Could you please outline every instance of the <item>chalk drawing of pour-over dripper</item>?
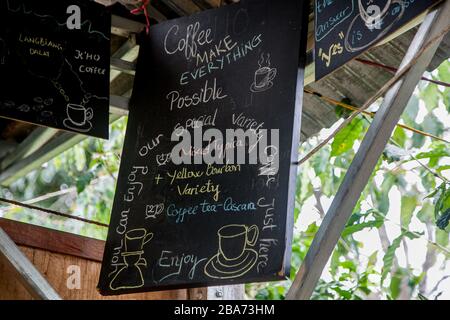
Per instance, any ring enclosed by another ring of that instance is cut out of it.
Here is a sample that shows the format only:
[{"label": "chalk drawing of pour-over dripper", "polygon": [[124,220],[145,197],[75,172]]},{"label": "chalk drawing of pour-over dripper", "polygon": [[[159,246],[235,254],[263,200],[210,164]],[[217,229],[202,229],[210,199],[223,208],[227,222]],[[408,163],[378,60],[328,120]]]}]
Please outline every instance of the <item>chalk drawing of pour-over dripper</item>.
[{"label": "chalk drawing of pour-over dripper", "polygon": [[144,286],[144,277],[141,269],[147,267],[147,260],[141,256],[144,254],[144,247],[153,237],[154,233],[149,233],[144,229],[136,229],[128,231],[125,235],[125,251],[121,253],[125,265],[115,274],[111,281],[109,286],[111,290],[134,289]]},{"label": "chalk drawing of pour-over dripper", "polygon": [[254,81],[251,86],[250,90],[255,93],[262,92],[270,89],[273,85],[273,81],[277,74],[277,68],[271,68],[270,53],[265,57],[263,52],[259,61],[258,60],[259,69],[256,70],[254,77]]}]

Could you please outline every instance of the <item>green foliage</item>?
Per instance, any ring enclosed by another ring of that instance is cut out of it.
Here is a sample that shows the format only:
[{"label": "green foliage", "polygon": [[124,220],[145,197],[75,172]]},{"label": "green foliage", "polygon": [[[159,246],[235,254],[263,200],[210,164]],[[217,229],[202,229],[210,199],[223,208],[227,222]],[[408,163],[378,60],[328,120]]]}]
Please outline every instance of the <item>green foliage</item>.
[{"label": "green foliage", "polygon": [[441,142],[437,143],[433,143],[431,146],[431,150],[426,152],[422,152],[417,155],[416,158],[420,160],[421,159],[428,159],[429,161],[429,166],[433,168],[437,166],[439,160],[445,157],[450,157],[450,150],[449,146]]},{"label": "green foliage", "polygon": [[408,228],[410,223],[413,216],[413,214],[418,204],[417,198],[416,195],[403,195],[401,201],[401,226],[404,228]]},{"label": "green foliage", "polygon": [[403,231],[389,246],[383,258],[383,266],[381,276],[381,285],[384,285],[383,284],[386,279],[386,278],[391,271],[394,264],[394,261],[396,258],[395,254],[397,250],[400,246],[404,238],[414,239],[418,239],[419,235],[408,231]]},{"label": "green foliage", "polygon": [[371,213],[375,212],[371,210],[364,214],[357,213],[353,214],[342,234],[343,239],[344,238],[355,233],[363,230],[367,228],[380,228],[384,222],[384,218],[380,216],[375,216]]},{"label": "green foliage", "polygon": [[407,140],[407,136],[404,129],[400,127],[396,127],[396,128],[392,137],[392,138],[400,147],[404,148]]},{"label": "green foliage", "polygon": [[[336,105],[335,108],[335,112],[338,118],[345,118],[349,117],[352,112],[352,110]],[[348,98],[345,98],[339,101],[348,105],[352,105],[352,101]]]},{"label": "green foliage", "polygon": [[403,239],[404,235],[402,234],[394,240],[388,248],[383,258],[383,265],[381,281],[382,286],[386,278],[390,272],[394,263],[396,250],[399,248]]},{"label": "green foliage", "polygon": [[352,122],[337,134],[333,141],[331,148],[331,156],[336,157],[341,155],[352,149],[356,140],[361,138],[363,134],[364,128],[364,121],[360,118],[355,118]]},{"label": "green foliage", "polygon": [[419,293],[418,296],[418,300],[426,301],[430,299],[427,298],[423,295]]},{"label": "green foliage", "polygon": [[450,208],[449,208],[440,215],[437,219],[436,224],[438,227],[440,229],[445,231],[449,224],[450,218]]},{"label": "green foliage", "polygon": [[[436,227],[436,222],[442,227],[448,222],[449,216],[444,208],[445,200],[436,201],[443,198],[442,176],[448,175],[450,155],[449,145],[400,128],[396,128],[392,137],[392,145],[377,165],[330,259],[329,266],[325,272],[328,276],[319,281],[312,298],[333,300],[340,299],[363,299],[369,296],[391,299],[426,297],[416,291],[425,279],[426,271],[414,270],[410,266],[400,267],[397,261],[398,253],[407,249],[402,243],[406,244],[419,237],[427,240],[429,235],[436,243],[428,242],[428,249],[432,258],[432,263],[437,261],[435,257],[443,252],[448,258],[449,242],[449,233]],[[362,118],[358,118],[336,136],[332,144],[321,149],[318,153],[302,166],[300,172],[296,206],[298,224],[302,222],[304,202],[314,197],[311,181],[312,177],[318,178],[321,184],[320,193],[323,197],[332,198],[336,192],[355,153],[354,148],[362,140],[367,122]],[[448,126],[434,111],[443,104],[449,112],[450,90],[426,83],[421,83],[418,95],[413,95],[402,118],[402,122],[411,127],[441,136],[448,131]],[[369,231],[379,233],[381,238],[386,231],[385,224],[396,225],[400,235],[386,244],[386,250],[377,250],[368,257],[362,257],[360,251],[365,244],[356,240]],[[321,218],[312,224],[314,232],[298,232],[300,244],[293,252],[293,260],[297,266],[303,261]],[[439,69],[437,80],[443,76],[447,77],[450,73],[450,63],[446,62]],[[395,208],[399,208],[400,222],[390,221],[388,217]],[[303,155],[311,149],[319,142],[313,139],[303,145]],[[426,235],[416,231],[417,223],[421,223],[424,229],[434,233]],[[391,197],[399,193],[401,197],[396,200],[398,204],[392,203]],[[424,115],[422,105],[426,107],[428,113]],[[423,195],[434,192],[429,199]],[[406,175],[413,175],[417,178],[412,180]],[[419,116],[423,117],[423,122],[418,123]],[[441,209],[436,208],[435,203],[441,204]],[[368,261],[366,265],[361,263],[362,260]],[[435,209],[440,213],[435,217]],[[340,113],[343,108],[336,108]]]},{"label": "green foliage", "polygon": [[437,84],[429,83],[423,91],[421,92],[420,97],[425,103],[426,107],[429,111],[431,111],[437,107],[439,100],[440,95],[439,92]]},{"label": "green foliage", "polygon": [[[0,189],[0,195],[14,194],[14,198],[19,201],[31,201],[35,205],[105,223],[109,223],[110,213],[115,187],[115,181],[118,169],[118,161],[117,154],[121,154],[126,123],[126,118],[114,123],[110,128],[110,141],[105,141],[92,138],[87,139],[78,145],[60,155],[46,164],[42,168],[31,173],[16,182],[8,189]],[[95,225],[87,224],[59,217],[44,215],[34,211],[19,209],[6,211],[5,217],[64,231],[101,239],[106,239],[106,229]],[[35,203],[33,199],[52,193],[57,195]]]},{"label": "green foliage", "polygon": [[403,279],[405,274],[404,274],[402,269],[398,269],[392,277],[391,282],[389,287],[390,291],[390,297],[394,300],[398,298],[401,292],[401,287]]},{"label": "green foliage", "polygon": [[448,227],[450,219],[450,183],[444,182],[433,192],[427,197],[434,197],[434,203],[435,207],[434,212],[434,216],[436,220],[436,224],[440,230],[444,230]]}]

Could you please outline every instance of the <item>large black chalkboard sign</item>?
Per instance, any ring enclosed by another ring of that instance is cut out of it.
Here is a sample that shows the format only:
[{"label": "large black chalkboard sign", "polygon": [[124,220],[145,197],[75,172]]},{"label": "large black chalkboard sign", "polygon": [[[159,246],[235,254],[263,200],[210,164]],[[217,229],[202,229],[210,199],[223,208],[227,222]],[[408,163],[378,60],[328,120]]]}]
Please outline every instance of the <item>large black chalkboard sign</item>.
[{"label": "large black chalkboard sign", "polygon": [[[151,28],[150,35],[142,41],[119,177],[99,284],[101,294],[114,294],[175,288],[276,280],[285,279],[289,273],[295,187],[297,151],[299,141],[301,96],[296,102],[296,90],[302,93],[303,79],[297,84],[299,64],[304,64],[307,32],[307,1],[291,0],[250,0],[159,24]],[[274,143],[276,134],[268,131],[266,148],[256,147],[269,155],[267,162],[256,164],[239,164],[235,161],[224,164],[207,164],[201,158],[198,164],[175,164],[171,154],[178,142],[170,140],[172,136],[205,134],[203,143],[190,145],[177,154],[200,156],[214,147],[220,159],[223,155],[220,150],[233,151],[242,146],[248,151],[252,145],[248,140],[238,139],[226,144],[217,137],[205,138],[209,129],[216,129],[225,134],[226,129],[241,129],[260,133],[262,129],[279,130],[279,143]],[[274,165],[278,154],[279,168]]]},{"label": "large black chalkboard sign", "polygon": [[317,81],[373,46],[436,3],[441,0],[315,0],[315,76]]},{"label": "large black chalkboard sign", "polygon": [[0,5],[0,116],[13,119],[108,139],[110,41],[111,19],[110,14],[104,7],[92,1],[80,0],[1,0]]}]

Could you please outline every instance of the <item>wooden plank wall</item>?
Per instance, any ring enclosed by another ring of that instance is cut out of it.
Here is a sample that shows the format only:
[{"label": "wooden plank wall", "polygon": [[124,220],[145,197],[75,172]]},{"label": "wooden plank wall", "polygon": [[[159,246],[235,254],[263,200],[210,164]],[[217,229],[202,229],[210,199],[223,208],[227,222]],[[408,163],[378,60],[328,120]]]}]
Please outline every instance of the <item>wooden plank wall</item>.
[{"label": "wooden plank wall", "polygon": [[[192,299],[205,299],[204,289],[188,290],[180,290],[106,297],[99,295],[96,289],[100,271],[104,242],[57,231],[4,219],[0,219],[0,227],[4,229],[58,293],[62,299],[73,300],[104,300],[108,299],[119,300],[144,300],[177,299],[183,300]],[[25,289],[15,278],[4,262],[0,260],[0,300],[27,300],[32,298]],[[71,275],[68,271],[72,265],[80,268],[80,289],[68,289],[67,281]]]}]

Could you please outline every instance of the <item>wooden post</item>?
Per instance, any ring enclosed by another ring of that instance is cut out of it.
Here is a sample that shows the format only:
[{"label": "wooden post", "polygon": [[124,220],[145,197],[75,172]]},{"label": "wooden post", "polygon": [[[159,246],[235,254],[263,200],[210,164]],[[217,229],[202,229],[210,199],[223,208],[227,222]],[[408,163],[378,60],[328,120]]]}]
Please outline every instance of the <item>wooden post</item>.
[{"label": "wooden post", "polygon": [[[287,299],[297,299],[302,300],[310,298],[326,264],[330,257],[352,212],[376,165],[417,84],[431,61],[444,35],[444,30],[448,29],[450,22],[450,1],[446,1],[439,9],[429,13],[419,29],[403,60],[400,70],[413,61],[416,61],[409,71],[394,85],[390,88],[385,97],[382,105],[368,131],[327,213],[298,273],[294,282],[287,295]],[[422,52],[422,48],[431,40],[439,36],[439,40]],[[421,52],[420,58],[415,57]]]},{"label": "wooden post", "polygon": [[235,285],[231,286],[208,287],[207,299],[210,300],[244,300],[244,295],[245,289],[244,285]]},{"label": "wooden post", "polygon": [[15,272],[17,279],[35,299],[42,300],[62,300],[56,292],[34,266],[20,250],[4,231],[0,227],[0,258],[3,258],[7,265]]}]

